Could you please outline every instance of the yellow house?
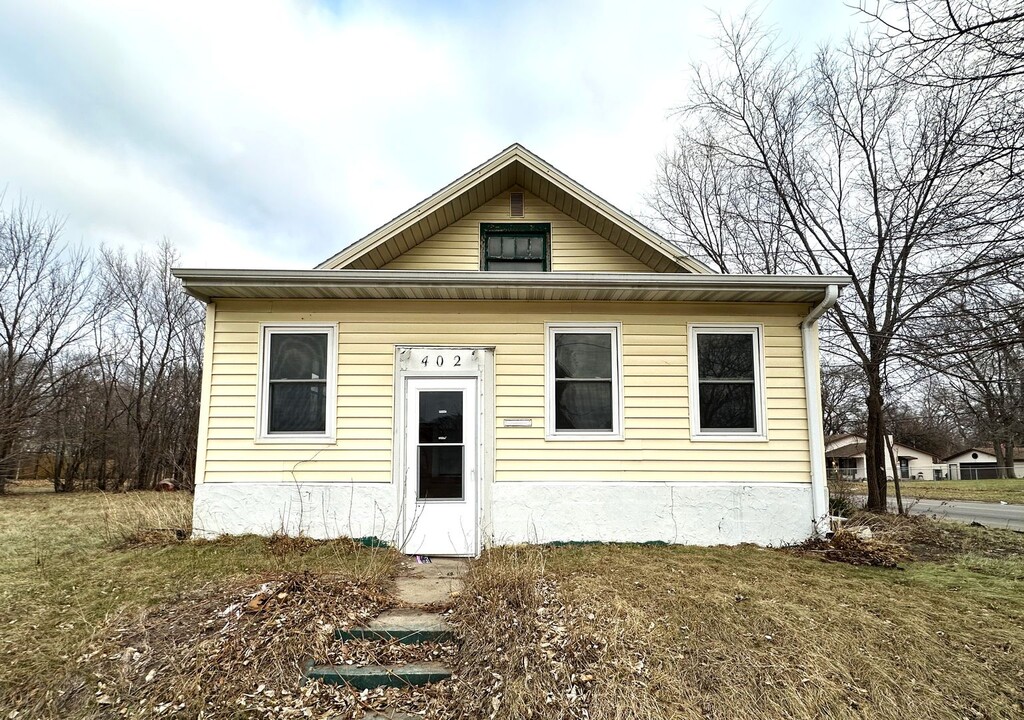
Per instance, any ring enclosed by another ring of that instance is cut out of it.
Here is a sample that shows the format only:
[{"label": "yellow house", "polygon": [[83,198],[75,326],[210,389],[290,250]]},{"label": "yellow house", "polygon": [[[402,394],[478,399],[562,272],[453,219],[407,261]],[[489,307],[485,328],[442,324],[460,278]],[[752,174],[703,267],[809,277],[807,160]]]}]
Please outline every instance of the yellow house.
[{"label": "yellow house", "polygon": [[367,236],[309,271],[176,270],[187,291],[208,304],[194,515],[197,534],[275,533],[381,538],[408,553],[473,556],[489,544],[578,540],[777,544],[805,539],[823,526],[828,516],[818,377],[817,318],[834,303],[846,277],[719,275],[522,147],[515,144]]}]

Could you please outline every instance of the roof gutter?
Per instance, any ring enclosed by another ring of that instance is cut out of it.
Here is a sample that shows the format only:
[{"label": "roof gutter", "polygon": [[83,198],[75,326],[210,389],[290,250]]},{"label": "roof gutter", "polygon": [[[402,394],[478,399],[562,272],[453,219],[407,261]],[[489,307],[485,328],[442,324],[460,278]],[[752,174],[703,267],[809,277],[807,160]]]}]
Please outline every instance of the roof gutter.
[{"label": "roof gutter", "polygon": [[819,355],[817,345],[818,330],[817,322],[824,313],[835,305],[839,296],[839,284],[830,284],[825,289],[824,297],[800,323],[809,433],[812,497],[812,521],[815,532],[822,537],[831,530],[827,483],[823,423],[823,412],[821,402]]}]

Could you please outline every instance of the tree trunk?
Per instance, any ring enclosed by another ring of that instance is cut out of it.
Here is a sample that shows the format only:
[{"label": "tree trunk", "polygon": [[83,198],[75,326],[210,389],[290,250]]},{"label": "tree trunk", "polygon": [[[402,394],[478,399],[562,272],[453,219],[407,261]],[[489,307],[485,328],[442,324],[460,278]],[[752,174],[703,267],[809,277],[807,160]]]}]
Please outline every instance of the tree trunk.
[{"label": "tree trunk", "polygon": [[897,505],[898,515],[905,515],[904,508],[902,499],[900,469],[894,450],[894,442],[886,436],[886,447],[890,463],[894,471],[893,476],[894,489]]},{"label": "tree trunk", "polygon": [[8,440],[0,442],[0,495],[4,494],[7,490],[7,486],[10,481],[14,479],[18,465],[18,459],[14,453],[14,443]]},{"label": "tree trunk", "polygon": [[868,373],[867,418],[866,445],[865,451],[868,492],[868,509],[877,512],[887,512],[887,487],[884,466],[884,432],[882,386],[880,373],[875,369]]},{"label": "tree trunk", "polygon": [[1005,451],[1003,442],[996,438],[993,442],[993,453],[996,459],[997,472],[1003,472],[1007,466],[1007,456]]}]

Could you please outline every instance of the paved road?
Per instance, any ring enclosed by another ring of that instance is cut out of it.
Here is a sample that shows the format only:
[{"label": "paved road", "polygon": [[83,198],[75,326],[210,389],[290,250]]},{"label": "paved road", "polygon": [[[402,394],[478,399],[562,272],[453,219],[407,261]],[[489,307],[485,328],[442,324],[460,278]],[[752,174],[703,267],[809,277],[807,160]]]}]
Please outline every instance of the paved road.
[{"label": "paved road", "polygon": [[[964,501],[943,501],[937,500],[904,498],[905,504],[910,506],[909,511],[913,514],[935,515],[940,518],[968,523],[978,522],[988,527],[1009,529],[1024,531],[1024,505],[1019,505]],[[895,499],[890,499],[890,506],[895,510]]]}]

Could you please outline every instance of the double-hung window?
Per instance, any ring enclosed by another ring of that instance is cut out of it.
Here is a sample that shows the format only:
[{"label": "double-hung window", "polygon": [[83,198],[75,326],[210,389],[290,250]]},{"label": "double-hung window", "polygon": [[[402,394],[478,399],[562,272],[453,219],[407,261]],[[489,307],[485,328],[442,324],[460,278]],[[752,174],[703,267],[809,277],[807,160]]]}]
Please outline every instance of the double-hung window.
[{"label": "double-hung window", "polygon": [[481,223],[481,270],[493,271],[541,272],[550,270],[550,223]]},{"label": "double-hung window", "polygon": [[546,414],[547,438],[552,439],[621,439],[622,425],[620,330],[618,324],[604,325],[547,325]]},{"label": "double-hung window", "polygon": [[691,435],[695,439],[766,439],[764,403],[761,326],[715,326],[691,325],[689,358]]},{"label": "double-hung window", "polygon": [[259,436],[265,440],[332,440],[335,434],[336,354],[336,327],[332,325],[267,325],[263,326],[261,342]]}]

